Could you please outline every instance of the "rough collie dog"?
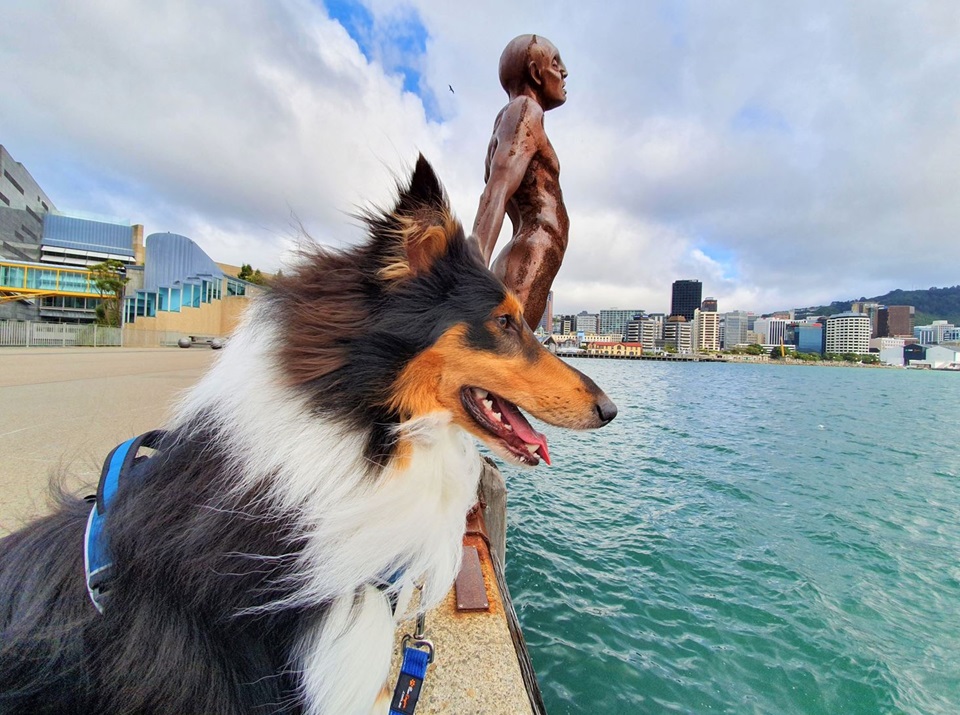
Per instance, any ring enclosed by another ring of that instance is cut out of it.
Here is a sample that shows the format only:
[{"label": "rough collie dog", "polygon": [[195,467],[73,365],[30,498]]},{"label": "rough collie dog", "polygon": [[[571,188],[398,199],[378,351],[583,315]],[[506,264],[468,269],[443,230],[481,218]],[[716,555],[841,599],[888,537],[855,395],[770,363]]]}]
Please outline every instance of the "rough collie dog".
[{"label": "rough collie dog", "polygon": [[211,371],[186,396],[153,457],[139,461],[117,491],[104,523],[115,568],[102,614],[85,590],[83,543],[90,502],[64,497],[56,512],[7,537],[0,545],[0,713],[188,714],[347,713],[385,712],[390,698],[384,694],[396,624],[414,584],[423,583],[422,608],[431,608],[444,598],[458,571],[466,513],[475,501],[480,466],[475,438],[511,462],[530,465],[549,459],[545,439],[529,425],[518,407],[554,425],[579,429],[603,426],[617,409],[592,381],[542,348],[524,322],[518,302],[483,264],[475,243],[452,216],[434,172],[422,157],[392,212],[368,216],[369,241],[344,251],[317,249],[255,305]]}]

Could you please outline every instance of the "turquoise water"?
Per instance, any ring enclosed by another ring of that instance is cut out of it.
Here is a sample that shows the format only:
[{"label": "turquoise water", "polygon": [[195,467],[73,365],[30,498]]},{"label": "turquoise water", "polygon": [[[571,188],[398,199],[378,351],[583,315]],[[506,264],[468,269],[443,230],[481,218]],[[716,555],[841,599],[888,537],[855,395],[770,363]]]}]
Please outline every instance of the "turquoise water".
[{"label": "turquoise water", "polygon": [[544,426],[555,467],[506,471],[509,493],[508,580],[550,714],[591,713],[950,714],[960,709],[960,375],[899,370],[581,360],[572,364],[592,376],[619,405],[620,417],[603,430],[581,434]]}]

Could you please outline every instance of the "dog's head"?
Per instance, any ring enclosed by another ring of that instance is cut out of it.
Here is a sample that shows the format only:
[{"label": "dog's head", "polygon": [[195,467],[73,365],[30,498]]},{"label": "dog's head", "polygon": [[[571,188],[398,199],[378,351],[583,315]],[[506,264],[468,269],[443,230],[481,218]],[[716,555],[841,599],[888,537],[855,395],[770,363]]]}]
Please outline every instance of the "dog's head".
[{"label": "dog's head", "polygon": [[353,427],[372,430],[367,455],[381,466],[396,454],[399,425],[440,411],[509,460],[532,466],[549,457],[545,438],[530,426],[521,409],[553,425],[579,429],[600,427],[615,417],[617,408],[593,381],[543,348],[523,319],[520,303],[484,265],[476,240],[466,238],[458,221],[453,217],[437,177],[426,160],[420,157],[408,185],[400,188],[398,201],[392,211],[364,217],[370,229],[369,243],[341,253],[318,249],[293,274],[279,281],[271,299],[279,309],[285,343],[281,350],[281,367],[291,384],[306,392],[315,410],[349,420]]}]

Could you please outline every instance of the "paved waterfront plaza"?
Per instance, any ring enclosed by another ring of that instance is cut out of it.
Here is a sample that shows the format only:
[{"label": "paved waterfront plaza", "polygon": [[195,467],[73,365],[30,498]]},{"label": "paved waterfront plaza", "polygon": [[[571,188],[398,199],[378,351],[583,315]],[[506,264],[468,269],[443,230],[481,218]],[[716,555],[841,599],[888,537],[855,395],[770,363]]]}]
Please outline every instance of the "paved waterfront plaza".
[{"label": "paved waterfront plaza", "polygon": [[46,509],[49,477],[62,471],[67,475],[65,482],[70,489],[79,489],[85,484],[96,486],[103,460],[110,449],[131,436],[162,426],[177,395],[195,382],[212,363],[218,353],[204,348],[179,349],[71,348],[0,348],[0,536],[14,530],[19,524]]}]

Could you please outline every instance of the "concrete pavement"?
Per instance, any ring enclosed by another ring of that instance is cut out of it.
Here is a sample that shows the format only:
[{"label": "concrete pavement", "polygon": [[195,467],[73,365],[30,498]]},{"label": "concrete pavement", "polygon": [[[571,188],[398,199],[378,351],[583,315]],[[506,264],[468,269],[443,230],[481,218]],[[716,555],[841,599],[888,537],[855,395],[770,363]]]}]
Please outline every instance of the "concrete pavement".
[{"label": "concrete pavement", "polygon": [[0,537],[46,509],[49,482],[52,475],[63,474],[65,484],[71,491],[97,484],[102,463],[109,450],[131,436],[162,426],[178,394],[198,380],[219,353],[205,348],[178,349],[78,348],[0,348]]}]

